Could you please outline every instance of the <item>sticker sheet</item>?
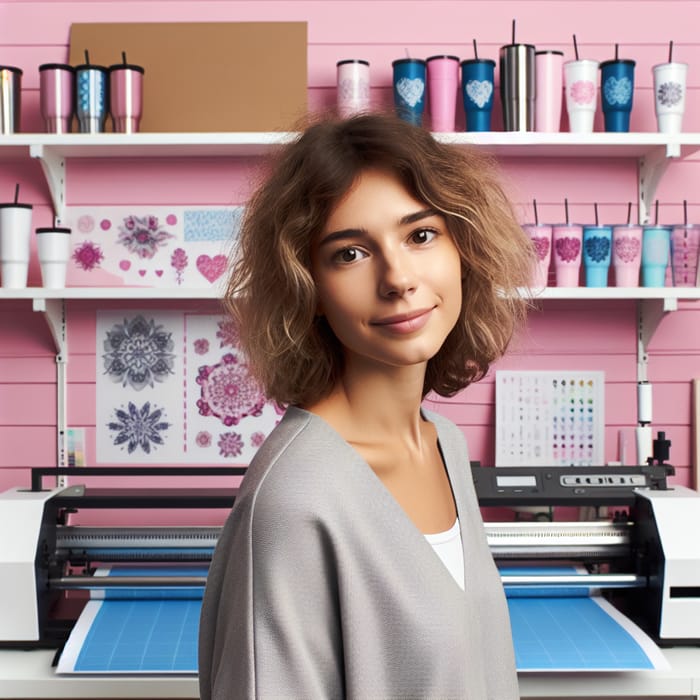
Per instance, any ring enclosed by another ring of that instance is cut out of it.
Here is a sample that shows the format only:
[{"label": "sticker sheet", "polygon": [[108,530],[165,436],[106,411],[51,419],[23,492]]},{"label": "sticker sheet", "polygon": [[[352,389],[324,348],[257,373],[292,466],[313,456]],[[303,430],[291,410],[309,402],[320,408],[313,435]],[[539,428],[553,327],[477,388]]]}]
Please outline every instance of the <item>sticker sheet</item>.
[{"label": "sticker sheet", "polygon": [[235,245],[243,210],[243,206],[198,208],[137,206],[133,207],[66,207],[66,226],[71,227],[71,256],[67,271],[67,286],[138,286],[168,288],[206,288],[224,281],[229,255]]},{"label": "sticker sheet", "polygon": [[281,417],[282,410],[267,399],[248,372],[246,360],[238,345],[238,334],[234,322],[225,316],[163,311],[97,311],[96,443],[97,463],[196,464],[247,464]]},{"label": "sticker sheet", "polygon": [[496,466],[578,466],[603,465],[605,457],[604,384],[604,372],[546,371],[496,371]]}]

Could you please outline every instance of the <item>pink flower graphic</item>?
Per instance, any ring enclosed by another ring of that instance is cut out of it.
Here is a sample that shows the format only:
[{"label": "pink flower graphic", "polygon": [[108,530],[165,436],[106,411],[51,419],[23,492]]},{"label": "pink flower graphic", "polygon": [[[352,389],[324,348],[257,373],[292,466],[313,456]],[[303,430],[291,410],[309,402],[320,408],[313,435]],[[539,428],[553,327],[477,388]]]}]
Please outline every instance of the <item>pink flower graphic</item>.
[{"label": "pink flower graphic", "polygon": [[628,236],[622,236],[615,239],[614,246],[615,254],[618,259],[625,263],[630,263],[636,260],[639,256],[641,245],[638,239]]},{"label": "pink flower graphic", "polygon": [[590,104],[594,100],[596,92],[595,86],[592,81],[582,80],[574,82],[570,87],[569,93],[574,102],[580,105]]},{"label": "pink flower graphic", "polygon": [[201,355],[206,354],[209,350],[210,345],[208,339],[204,338],[200,338],[195,340],[193,344],[195,353]]},{"label": "pink flower graphic", "polygon": [[141,259],[150,259],[154,257],[160,247],[167,245],[167,240],[173,237],[170,233],[160,228],[158,218],[153,216],[138,217],[134,216],[128,216],[123,220],[118,237],[118,242],[126,247],[128,251],[135,254]]},{"label": "pink flower graphic", "polygon": [[183,283],[183,274],[188,264],[188,258],[184,249],[180,248],[176,248],[171,256],[171,266],[176,270],[176,280],[178,285]]},{"label": "pink flower graphic", "polygon": [[560,260],[564,262],[574,262],[580,253],[581,247],[581,242],[578,238],[563,237],[556,240],[555,247],[556,252]]},{"label": "pink flower graphic", "polygon": [[234,432],[220,434],[217,445],[219,448],[219,454],[224,457],[235,457],[240,455],[244,446],[243,440],[239,434]]},{"label": "pink flower graphic", "polygon": [[73,250],[72,258],[78,267],[85,271],[90,271],[99,266],[104,257],[100,247],[89,241],[85,241]]},{"label": "pink flower graphic", "polygon": [[206,448],[210,446],[212,442],[212,435],[207,431],[201,431],[197,434],[195,439],[196,443],[199,447]]},{"label": "pink flower graphic", "polygon": [[250,437],[250,442],[253,447],[258,448],[261,446],[265,439],[265,434],[259,431],[255,431]]}]

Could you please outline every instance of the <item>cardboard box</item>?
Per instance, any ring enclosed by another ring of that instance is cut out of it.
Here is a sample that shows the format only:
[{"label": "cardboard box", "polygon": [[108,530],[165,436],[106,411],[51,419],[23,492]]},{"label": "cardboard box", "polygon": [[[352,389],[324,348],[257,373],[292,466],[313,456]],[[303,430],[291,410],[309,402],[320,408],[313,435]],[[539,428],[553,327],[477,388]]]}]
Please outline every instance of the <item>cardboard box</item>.
[{"label": "cardboard box", "polygon": [[85,50],[89,53],[90,63],[107,66],[122,62],[122,52],[126,53],[127,62],[145,68],[143,113],[140,128],[141,132],[258,132],[291,130],[307,110],[307,25],[303,22],[203,22],[199,23],[129,23],[71,24],[69,61],[73,66],[85,63]]}]

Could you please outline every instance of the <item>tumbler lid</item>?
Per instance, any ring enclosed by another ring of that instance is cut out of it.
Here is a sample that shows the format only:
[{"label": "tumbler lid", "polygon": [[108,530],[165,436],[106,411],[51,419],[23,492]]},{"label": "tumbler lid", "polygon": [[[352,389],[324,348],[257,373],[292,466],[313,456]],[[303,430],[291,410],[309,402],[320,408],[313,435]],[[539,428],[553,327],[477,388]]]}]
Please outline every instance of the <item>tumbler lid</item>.
[{"label": "tumbler lid", "polygon": [[442,55],[434,55],[427,58],[426,61],[427,62],[438,59],[447,59],[457,61],[459,61],[459,57],[452,55],[440,54]]},{"label": "tumbler lid", "polygon": [[472,58],[470,59],[466,59],[461,62],[461,66],[476,64],[490,64],[495,67],[496,63],[495,60],[490,59],[486,58]]},{"label": "tumbler lid", "polygon": [[39,71],[49,70],[54,69],[60,69],[65,70],[71,72],[75,72],[74,67],[68,64],[58,63],[46,63],[39,66]]},{"label": "tumbler lid", "polygon": [[109,72],[121,69],[131,70],[136,71],[142,74],[146,73],[144,67],[139,65],[133,64],[120,63],[118,64],[114,64],[109,67]]},{"label": "tumbler lid", "polygon": [[0,208],[21,208],[32,209],[34,205],[26,203],[0,203]]},{"label": "tumbler lid", "polygon": [[21,69],[17,67],[5,65],[0,65],[0,71],[7,70],[5,71],[10,71],[18,74],[21,76],[23,73],[22,69]]},{"label": "tumbler lid", "polygon": [[636,65],[635,60],[629,59],[610,59],[600,63],[601,70],[605,66],[616,64],[620,64],[629,65],[633,67]]},{"label": "tumbler lid", "polygon": [[394,66],[406,63],[410,63],[425,64],[425,60],[417,58],[403,58],[392,61],[392,66]]},{"label": "tumbler lid", "polygon": [[36,234],[49,233],[62,233],[71,234],[71,228],[57,227],[43,227],[41,228],[36,228],[35,231]]},{"label": "tumbler lid", "polygon": [[346,64],[353,64],[357,63],[369,66],[369,61],[361,59],[343,59],[345,60],[341,60],[337,61],[336,66],[338,66]]},{"label": "tumbler lid", "polygon": [[555,50],[537,50],[535,55],[544,55],[548,54],[553,55],[559,55],[563,56],[564,52],[563,51]]},{"label": "tumbler lid", "polygon": [[75,71],[86,70],[94,70],[102,72],[108,72],[108,68],[104,66],[99,65],[95,64],[81,64],[75,66]]}]

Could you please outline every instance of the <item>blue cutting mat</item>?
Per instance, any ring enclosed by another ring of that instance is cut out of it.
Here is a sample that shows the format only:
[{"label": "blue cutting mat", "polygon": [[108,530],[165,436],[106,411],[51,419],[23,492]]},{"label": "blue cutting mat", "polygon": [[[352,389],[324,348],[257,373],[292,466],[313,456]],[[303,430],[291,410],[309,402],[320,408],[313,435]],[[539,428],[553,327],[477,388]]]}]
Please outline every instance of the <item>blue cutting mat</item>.
[{"label": "blue cutting mat", "polygon": [[197,642],[201,600],[110,600],[100,602],[94,601],[89,604],[101,605],[75,663],[75,672],[142,672],[197,673]]}]

